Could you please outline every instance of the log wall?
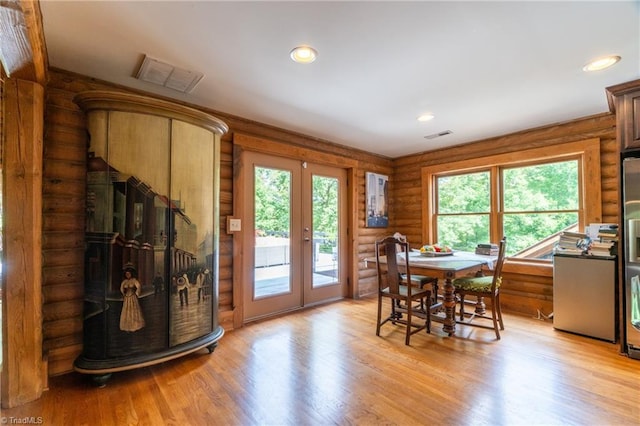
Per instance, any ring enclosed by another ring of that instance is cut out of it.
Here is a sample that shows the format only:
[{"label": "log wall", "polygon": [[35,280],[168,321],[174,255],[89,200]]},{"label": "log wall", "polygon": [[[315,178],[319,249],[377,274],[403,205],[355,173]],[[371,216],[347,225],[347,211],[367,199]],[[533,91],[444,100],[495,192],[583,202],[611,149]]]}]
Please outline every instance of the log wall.
[{"label": "log wall", "polygon": [[[421,243],[423,232],[422,213],[421,167],[493,155],[520,151],[535,148],[547,148],[552,152],[554,145],[594,138],[600,138],[602,217],[603,222],[618,222],[618,148],[616,140],[616,130],[615,115],[606,113],[569,122],[551,125],[454,147],[399,158],[394,161],[394,177],[391,187],[391,221],[399,232],[405,234],[410,242]],[[553,311],[553,285],[551,268],[518,268],[517,272],[505,265],[501,302],[504,310],[532,315],[537,315],[537,309],[547,314]]]},{"label": "log wall", "polygon": [[43,280],[43,352],[48,362],[50,375],[69,370],[68,356],[75,357],[82,349],[82,340],[84,264],[84,242],[87,133],[83,114],[72,100],[73,94],[54,88],[48,88],[46,101],[43,163]]},{"label": "log wall", "polygon": [[[617,152],[614,115],[603,114],[579,120],[526,131],[455,147],[391,160],[226,114],[199,108],[224,120],[231,130],[223,136],[221,148],[220,241],[220,324],[227,330],[234,327],[233,260],[233,237],[225,232],[226,216],[233,215],[234,196],[233,191],[233,136],[236,132],[265,138],[291,145],[293,150],[302,148],[356,159],[358,165],[354,172],[357,216],[354,238],[353,268],[350,280],[356,297],[374,293],[377,288],[375,270],[365,268],[364,258],[374,256],[374,240],[397,231],[405,234],[411,242],[422,241],[422,226],[420,170],[423,166],[539,147],[551,147],[556,144],[598,137],[601,141],[602,190],[603,221],[616,222],[618,213]],[[58,70],[52,70],[46,102],[45,139],[43,246],[44,354],[49,358],[49,376],[71,371],[73,361],[82,349],[82,332],[84,205],[84,160],[87,134],[84,125],[84,117],[72,100],[77,92],[95,89],[127,90],[108,83]],[[535,315],[538,308],[548,314],[552,309],[552,274],[535,269],[517,272],[505,272],[503,303],[506,310]],[[367,171],[390,175],[390,228],[366,228],[365,175]]]},{"label": "log wall", "polygon": [[[114,90],[133,91],[108,83],[60,70],[51,69],[47,94],[45,124],[45,161],[43,190],[44,204],[43,256],[44,338],[44,352],[49,364],[49,376],[71,371],[73,361],[82,350],[82,324],[84,249],[85,165],[87,134],[84,115],[72,100],[77,93],[88,90]],[[236,132],[290,144],[293,150],[304,149],[328,153],[356,160],[358,222],[355,231],[354,257],[356,281],[350,280],[357,296],[373,292],[375,288],[375,270],[365,268],[363,258],[373,256],[373,242],[389,230],[365,228],[364,175],[368,171],[392,175],[392,160],[359,151],[223,113],[185,104],[211,114],[226,122],[230,130],[221,139],[220,213],[219,324],[227,330],[234,328],[233,259],[233,236],[226,233],[226,216],[232,216],[234,211],[233,180],[233,137]]]}]

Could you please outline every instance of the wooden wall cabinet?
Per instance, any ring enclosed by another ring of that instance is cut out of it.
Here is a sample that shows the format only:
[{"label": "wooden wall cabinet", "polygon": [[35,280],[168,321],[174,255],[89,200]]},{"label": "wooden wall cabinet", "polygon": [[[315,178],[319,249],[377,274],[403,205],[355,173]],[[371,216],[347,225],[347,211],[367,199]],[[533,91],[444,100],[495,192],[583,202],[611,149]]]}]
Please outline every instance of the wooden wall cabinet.
[{"label": "wooden wall cabinet", "polygon": [[616,113],[618,138],[621,145],[621,150],[629,150],[640,149],[640,80],[633,81],[606,88],[610,110]]},{"label": "wooden wall cabinet", "polygon": [[[637,156],[640,151],[640,79],[605,88],[610,111],[616,115],[616,125],[620,159],[618,167],[618,186],[619,190],[618,197],[618,222],[620,226],[620,235],[625,235],[627,226],[624,215],[624,204],[622,159],[628,156]],[[618,265],[618,275],[617,292],[619,296],[617,320],[619,325],[618,330],[618,339],[620,343],[620,353],[628,354],[626,323],[626,303],[625,262],[620,261]],[[626,249],[623,243],[620,249],[621,260],[625,258]]]},{"label": "wooden wall cabinet", "polygon": [[76,371],[93,375],[98,381],[115,372],[158,363],[204,348],[213,351],[224,332],[218,321],[219,161],[220,136],[228,130],[225,123],[210,115],[176,104],[133,94],[105,91],[78,93],[74,100],[86,113],[90,139],[88,148],[86,226],[84,340],[83,352],[73,365]]}]

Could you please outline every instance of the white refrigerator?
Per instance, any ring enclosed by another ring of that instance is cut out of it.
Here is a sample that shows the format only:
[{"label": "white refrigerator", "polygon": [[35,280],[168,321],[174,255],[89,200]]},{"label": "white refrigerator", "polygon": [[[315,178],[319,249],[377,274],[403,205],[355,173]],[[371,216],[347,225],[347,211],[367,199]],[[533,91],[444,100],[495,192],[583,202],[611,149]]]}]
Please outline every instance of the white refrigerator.
[{"label": "white refrigerator", "polygon": [[616,264],[615,257],[575,256],[560,254],[554,254],[553,283],[553,324],[554,328],[608,341],[616,342]]}]

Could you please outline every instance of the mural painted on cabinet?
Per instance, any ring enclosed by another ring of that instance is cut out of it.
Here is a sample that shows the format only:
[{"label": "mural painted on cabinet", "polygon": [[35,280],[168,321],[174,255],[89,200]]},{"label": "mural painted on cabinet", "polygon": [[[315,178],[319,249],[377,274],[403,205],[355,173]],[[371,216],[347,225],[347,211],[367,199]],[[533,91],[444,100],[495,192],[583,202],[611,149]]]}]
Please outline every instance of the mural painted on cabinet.
[{"label": "mural painted on cabinet", "polygon": [[[105,130],[92,135],[88,161],[86,251],[85,342],[92,340],[92,335],[101,336],[93,330],[106,330],[107,339],[95,338],[94,344],[84,345],[89,357],[108,358],[153,352],[193,340],[213,330],[212,274],[217,270],[214,261],[214,145],[211,133],[195,126],[154,116],[138,115],[134,121],[129,118],[132,114],[112,111],[96,117],[92,127]],[[117,133],[120,128],[127,128],[127,135]],[[170,140],[180,140],[180,144],[171,144]],[[110,134],[107,141],[107,122]]]}]

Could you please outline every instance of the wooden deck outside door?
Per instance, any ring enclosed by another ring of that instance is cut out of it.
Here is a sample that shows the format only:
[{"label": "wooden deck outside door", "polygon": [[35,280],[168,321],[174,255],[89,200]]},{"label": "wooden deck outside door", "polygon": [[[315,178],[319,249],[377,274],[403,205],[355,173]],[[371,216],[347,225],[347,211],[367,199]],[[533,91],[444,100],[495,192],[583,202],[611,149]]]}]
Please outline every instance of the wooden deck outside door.
[{"label": "wooden deck outside door", "polygon": [[[253,152],[245,152],[243,161],[246,185],[243,216],[244,220],[243,243],[244,248],[243,269],[246,273],[243,302],[244,322],[262,318],[329,300],[346,297],[346,249],[347,245],[346,220],[346,173],[344,169],[320,165]],[[283,229],[259,229],[275,227],[258,224],[255,218],[266,212],[267,217],[289,215],[288,225]],[[322,220],[334,217],[332,221]],[[259,197],[260,192],[267,197]],[[338,194],[331,197],[327,193]]]}]

